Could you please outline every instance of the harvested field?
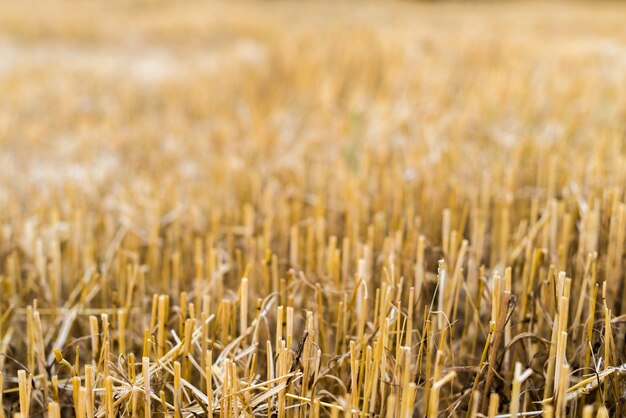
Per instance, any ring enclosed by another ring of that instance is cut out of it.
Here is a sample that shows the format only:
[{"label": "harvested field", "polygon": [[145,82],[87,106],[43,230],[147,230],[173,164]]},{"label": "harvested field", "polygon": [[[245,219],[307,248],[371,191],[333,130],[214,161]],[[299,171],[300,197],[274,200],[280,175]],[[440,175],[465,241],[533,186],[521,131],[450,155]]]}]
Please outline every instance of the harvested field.
[{"label": "harvested field", "polygon": [[626,2],[419,3],[388,1],[305,2],[271,1],[214,2],[29,0],[0,4],[0,417],[262,417],[276,418],[597,417],[626,415]]}]

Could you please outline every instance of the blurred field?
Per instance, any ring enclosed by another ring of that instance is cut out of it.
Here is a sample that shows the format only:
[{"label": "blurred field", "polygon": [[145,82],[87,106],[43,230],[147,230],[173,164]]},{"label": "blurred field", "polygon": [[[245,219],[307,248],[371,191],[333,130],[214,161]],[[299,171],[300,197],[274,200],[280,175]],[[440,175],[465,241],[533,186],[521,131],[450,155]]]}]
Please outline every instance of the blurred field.
[{"label": "blurred field", "polygon": [[116,1],[0,1],[0,382],[0,418],[17,416],[208,416],[452,417],[507,416],[534,411],[547,417],[624,415],[625,326],[626,156],[626,2],[462,3],[264,1],[218,2]]}]

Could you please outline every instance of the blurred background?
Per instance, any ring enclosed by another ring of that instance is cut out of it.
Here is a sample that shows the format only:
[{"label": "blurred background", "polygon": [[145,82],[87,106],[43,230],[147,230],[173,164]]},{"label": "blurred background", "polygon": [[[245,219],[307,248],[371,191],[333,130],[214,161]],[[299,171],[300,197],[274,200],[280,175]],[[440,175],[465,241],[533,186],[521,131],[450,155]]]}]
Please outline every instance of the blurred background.
[{"label": "blurred background", "polygon": [[416,147],[433,162],[453,144],[470,148],[479,160],[484,148],[504,152],[522,138],[531,138],[549,147],[567,135],[569,148],[576,153],[589,135],[623,128],[626,78],[626,5],[617,2],[483,3],[357,2],[185,2],[141,1],[137,2],[7,1],[0,2],[0,170],[4,187],[13,187],[18,172],[21,185],[90,180],[105,188],[112,180],[139,181],[144,174],[181,178],[191,182],[209,175],[204,164],[222,164],[226,171],[253,167],[263,173],[265,161],[281,161],[286,170],[300,160],[321,164],[339,158],[354,164],[358,150],[391,141],[399,147]]},{"label": "blurred background", "polygon": [[[481,3],[243,1],[239,2],[140,2],[6,1],[0,2],[0,189],[5,206],[25,215],[37,211],[37,202],[57,199],[60,208],[68,191],[86,201],[109,202],[109,208],[135,209],[139,224],[147,201],[161,213],[191,201],[200,214],[218,198],[223,210],[239,209],[242,202],[254,201],[263,193],[276,197],[276,190],[316,193],[323,188],[326,199],[340,205],[345,195],[333,180],[355,176],[364,194],[386,187],[373,173],[385,169],[402,177],[410,188],[433,203],[433,213],[472,194],[487,180],[496,191],[510,189],[505,173],[521,172],[515,176],[515,186],[531,196],[543,168],[551,164],[564,173],[572,159],[590,158],[584,169],[568,174],[568,180],[584,186],[623,184],[624,125],[626,118],[626,4],[617,2]],[[434,179],[444,172],[446,185]]]}]

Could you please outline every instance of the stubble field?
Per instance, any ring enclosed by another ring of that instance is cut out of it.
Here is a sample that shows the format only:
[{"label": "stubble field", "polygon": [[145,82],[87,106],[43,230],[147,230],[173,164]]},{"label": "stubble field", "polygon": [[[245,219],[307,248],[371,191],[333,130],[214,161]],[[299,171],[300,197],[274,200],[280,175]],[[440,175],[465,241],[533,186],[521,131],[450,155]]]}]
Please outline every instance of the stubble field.
[{"label": "stubble field", "polygon": [[30,417],[298,417],[606,417],[626,415],[626,269],[626,4],[616,2],[588,3],[232,2],[112,2],[33,1],[0,3],[0,417]]}]

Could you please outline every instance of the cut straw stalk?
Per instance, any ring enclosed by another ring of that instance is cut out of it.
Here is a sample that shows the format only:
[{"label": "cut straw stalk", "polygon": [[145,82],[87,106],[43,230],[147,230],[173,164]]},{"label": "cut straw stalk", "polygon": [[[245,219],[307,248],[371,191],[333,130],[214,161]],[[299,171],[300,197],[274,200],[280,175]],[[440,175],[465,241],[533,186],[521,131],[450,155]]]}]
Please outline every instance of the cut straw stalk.
[{"label": "cut straw stalk", "polygon": [[510,408],[510,413],[512,417],[516,417],[520,411],[520,403],[521,387],[524,381],[532,375],[533,371],[532,369],[528,369],[522,372],[522,364],[518,362],[515,364],[514,378],[512,386]]}]

